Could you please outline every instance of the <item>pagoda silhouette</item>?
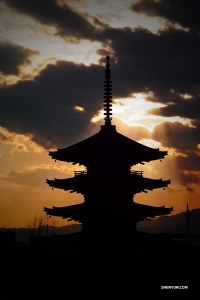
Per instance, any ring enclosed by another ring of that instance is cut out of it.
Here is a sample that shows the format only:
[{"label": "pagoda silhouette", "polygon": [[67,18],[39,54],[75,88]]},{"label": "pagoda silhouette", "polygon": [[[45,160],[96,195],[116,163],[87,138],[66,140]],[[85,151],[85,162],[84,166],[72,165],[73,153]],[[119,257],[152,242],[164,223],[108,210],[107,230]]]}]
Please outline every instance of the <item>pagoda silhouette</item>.
[{"label": "pagoda silhouette", "polygon": [[138,222],[146,219],[149,220],[157,216],[170,214],[173,208],[157,207],[134,203],[133,198],[135,194],[158,188],[165,188],[170,184],[170,180],[152,179],[143,177],[143,171],[135,171],[131,170],[132,165],[141,164],[155,160],[161,160],[167,155],[167,151],[162,151],[145,146],[121,134],[116,131],[116,126],[111,124],[112,118],[112,86],[109,56],[107,58],[104,86],[104,116],[105,124],[101,126],[100,131],[88,138],[66,148],[55,151],[50,151],[49,154],[53,159],[86,166],[86,171],[75,171],[73,178],[46,180],[50,187],[83,194],[84,202],[79,204],[63,207],[44,208],[44,211],[51,216],[55,216],[78,221],[82,224],[82,233],[88,235],[117,236],[122,235],[133,234],[136,230],[136,226]]}]

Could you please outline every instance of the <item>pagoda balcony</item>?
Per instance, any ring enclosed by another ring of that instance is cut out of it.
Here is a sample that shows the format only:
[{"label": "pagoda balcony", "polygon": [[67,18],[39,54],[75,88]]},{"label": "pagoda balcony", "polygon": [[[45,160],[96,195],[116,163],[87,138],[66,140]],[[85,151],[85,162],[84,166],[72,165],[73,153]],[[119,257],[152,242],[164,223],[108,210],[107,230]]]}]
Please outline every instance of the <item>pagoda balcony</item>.
[{"label": "pagoda balcony", "polygon": [[87,175],[87,171],[74,171],[74,176]]},{"label": "pagoda balcony", "polygon": [[136,175],[143,176],[143,172],[145,171],[137,171],[131,170],[130,173],[131,171],[131,175]]}]

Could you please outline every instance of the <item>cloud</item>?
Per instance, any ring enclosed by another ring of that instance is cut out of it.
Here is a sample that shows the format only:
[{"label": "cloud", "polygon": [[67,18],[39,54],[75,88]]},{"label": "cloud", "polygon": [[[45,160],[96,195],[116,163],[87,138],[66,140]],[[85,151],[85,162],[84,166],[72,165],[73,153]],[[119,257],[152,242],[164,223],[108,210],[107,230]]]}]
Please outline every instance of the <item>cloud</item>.
[{"label": "cloud", "polygon": [[20,167],[19,166],[18,170],[13,170],[9,171],[6,175],[0,177],[0,179],[4,181],[16,183],[17,184],[30,186],[35,187],[48,187],[48,185],[46,185],[46,179],[49,178],[55,178],[53,177],[62,178],[71,177],[73,173],[72,174],[72,169],[70,166],[62,167],[64,166],[54,165],[56,166],[51,165],[47,165],[41,164],[43,165],[36,165]]},{"label": "cloud", "polygon": [[[147,30],[138,28],[133,31],[129,28],[104,30],[104,38],[110,40],[110,44],[115,54],[111,59],[111,63],[113,86],[113,98],[124,98],[138,92],[147,93],[152,90],[154,96],[149,100],[169,105],[153,113],[166,116],[175,115],[186,117],[197,118],[199,109],[199,95],[200,70],[197,66],[200,58],[200,37],[180,30],[171,29],[154,34]],[[82,137],[83,128],[92,127],[90,120],[102,108],[103,96],[103,81],[104,67],[95,65],[88,66],[61,61],[53,65],[49,65],[33,80],[22,81],[12,86],[2,87],[0,91],[1,102],[0,125],[12,132],[24,134],[31,134],[34,141],[46,148],[66,146],[76,141]],[[191,99],[183,99],[181,95],[186,93],[191,95]],[[85,109],[81,112],[73,108],[78,106]],[[171,101],[175,105],[170,105]]]},{"label": "cloud", "polygon": [[45,177],[46,173],[45,170],[41,170],[37,172],[28,172],[24,173],[13,170],[14,171],[10,171],[6,176],[1,176],[0,179],[4,181],[10,182],[22,185],[27,185],[33,187],[45,187]]},{"label": "cloud", "polygon": [[178,175],[179,181],[182,185],[187,186],[191,184],[200,184],[200,156],[198,151],[199,135],[199,128],[192,128],[179,123],[179,122],[172,123],[166,122],[155,126],[152,136],[153,139],[160,142],[163,146],[167,148],[171,148],[175,149],[175,165],[178,171]]},{"label": "cloud", "polygon": [[12,137],[7,135],[3,132],[0,132],[0,140],[6,143],[12,143],[13,142],[13,138]]},{"label": "cloud", "polygon": [[28,65],[31,63],[31,57],[39,52],[28,49],[25,49],[24,47],[14,44],[2,42],[0,44],[0,72],[4,74],[5,75],[19,75],[20,71],[20,67]]},{"label": "cloud", "polygon": [[103,40],[100,33],[99,26],[106,26],[95,18],[93,18],[93,24],[90,23],[84,16],[77,12],[71,9],[67,4],[59,5],[56,0],[34,0],[36,1],[28,0],[17,0],[19,1],[11,0],[3,0],[8,7],[15,10],[20,13],[24,14],[36,20],[45,25],[55,27],[57,31],[57,34],[65,38],[69,38],[73,40],[87,39],[92,41],[96,41]]},{"label": "cloud", "polygon": [[[184,157],[178,156],[176,159],[176,163],[180,170],[183,170],[188,172],[200,172],[200,156],[198,155],[194,152],[190,152],[189,154],[188,152],[188,157]],[[196,173],[192,174],[195,176],[197,176]]]},{"label": "cloud", "polygon": [[158,109],[152,109],[148,112],[150,113],[160,115],[167,117],[180,116],[187,118],[189,118],[195,120],[199,119],[200,103],[200,95],[192,96],[188,99],[184,99],[183,96],[178,95],[174,92],[172,96],[173,98],[171,103],[168,103],[168,105],[164,107],[162,107]]},{"label": "cloud", "polygon": [[185,189],[189,192],[193,192],[194,191],[193,188],[189,187],[188,187]]},{"label": "cloud", "polygon": [[115,124],[116,124],[116,128],[119,133],[122,133],[128,137],[136,141],[139,141],[143,139],[147,139],[151,137],[152,133],[148,130],[148,128],[141,126],[129,126],[125,123],[120,120],[119,119],[119,118],[114,117],[112,123]]},{"label": "cloud", "polygon": [[32,141],[32,136],[29,134],[24,135],[20,134],[12,133],[7,130],[7,129],[0,127],[0,141],[1,141],[6,144],[10,144],[13,148],[10,150],[10,154],[12,154],[18,152],[29,152],[40,153],[44,151],[44,149]]},{"label": "cloud", "polygon": [[[82,129],[92,125],[90,121],[94,114],[102,107],[103,97],[103,77],[104,71],[102,67],[93,65],[88,67],[67,62],[59,62],[55,65],[49,65],[33,80],[22,81],[12,86],[0,87],[1,106],[0,115],[0,126],[6,128],[11,132],[26,135],[31,133],[32,140],[48,149],[55,146],[59,147],[74,142],[82,131]],[[73,108],[76,106],[84,107],[84,111],[78,111]]]},{"label": "cloud", "polygon": [[[179,180],[182,185],[187,186],[187,191],[191,191],[195,190],[195,186],[198,185],[199,185],[200,181],[200,172],[198,171],[180,171],[179,176]],[[190,187],[192,186],[190,185],[194,186],[194,189]]]},{"label": "cloud", "polygon": [[130,8],[135,12],[140,13],[146,14],[147,16],[154,17],[156,16],[165,18],[168,21],[172,23],[178,24],[185,28],[188,28],[196,32],[200,31],[199,15],[200,7],[200,2],[197,0],[190,1],[184,0],[158,0],[160,1],[154,0],[140,0],[132,4]]},{"label": "cloud", "polygon": [[178,150],[179,152],[187,154],[188,151],[195,151],[197,147],[199,139],[199,131],[198,129],[189,127],[182,124],[178,122],[173,123],[169,122],[165,122],[156,126],[155,125],[154,131],[152,135],[152,138],[157,141],[161,142],[164,147],[174,148]]},{"label": "cloud", "polygon": [[146,92],[147,89],[154,92],[155,97],[155,101],[167,103],[173,100],[173,95],[171,91],[173,90],[177,93],[183,94],[187,93],[193,95],[198,95],[200,92],[199,84],[200,80],[200,68],[197,67],[200,59],[200,36],[195,34],[172,28],[164,30],[160,30],[157,35],[143,28],[136,28],[134,31],[129,28],[117,29],[109,28],[104,31],[105,39],[110,40],[110,45],[114,52],[117,63],[112,64],[114,83],[115,81],[115,93],[119,97],[128,96],[133,92]]}]

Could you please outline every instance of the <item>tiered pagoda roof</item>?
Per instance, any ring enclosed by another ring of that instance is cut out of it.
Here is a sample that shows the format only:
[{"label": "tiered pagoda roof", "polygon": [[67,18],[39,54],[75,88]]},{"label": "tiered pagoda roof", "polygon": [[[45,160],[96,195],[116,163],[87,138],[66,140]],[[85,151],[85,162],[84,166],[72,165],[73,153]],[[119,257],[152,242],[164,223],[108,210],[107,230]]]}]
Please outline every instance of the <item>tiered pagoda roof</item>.
[{"label": "tiered pagoda roof", "polygon": [[[54,207],[50,209],[48,208],[45,209],[46,213],[52,216],[62,217],[64,219],[70,219],[76,221],[83,222],[88,213],[88,210],[86,202],[78,204],[64,207],[58,207],[52,206]],[[147,205],[139,204],[134,202],[132,203],[133,217],[137,218],[136,219],[136,222],[142,221],[146,219],[150,220],[148,219],[154,218],[161,215],[167,215],[171,213],[172,209],[170,208],[165,208],[165,206],[156,207]],[[120,215],[120,211],[118,211],[115,207],[114,211]],[[91,214],[95,213],[91,207],[90,212]]]},{"label": "tiered pagoda roof", "polygon": [[84,202],[80,204],[64,207],[44,208],[45,212],[50,215],[73,219],[87,225],[87,230],[106,228],[107,229],[113,221],[113,228],[114,230],[121,219],[120,227],[127,222],[126,231],[130,224],[133,225],[142,220],[168,214],[174,209],[172,208],[156,207],[139,204],[133,202],[133,197],[136,193],[145,192],[158,188],[165,188],[170,184],[170,180],[145,178],[142,171],[132,171],[131,166],[155,160],[162,159],[167,155],[167,151],[162,151],[145,146],[117,132],[115,126],[111,124],[112,117],[112,90],[109,57],[106,57],[107,61],[105,74],[104,95],[104,108],[105,122],[98,133],[80,142],[66,148],[51,152],[48,154],[55,160],[65,161],[86,166],[86,171],[75,171],[74,177],[65,179],[46,180],[50,187],[81,193],[84,197]]},{"label": "tiered pagoda roof", "polygon": [[125,161],[130,165],[135,165],[139,163],[148,162],[155,160],[162,159],[167,155],[167,151],[161,151],[158,149],[154,149],[141,144],[117,132],[115,125],[103,125],[98,133],[78,143],[63,149],[59,149],[54,152],[49,152],[49,154],[53,159],[63,161],[77,163],[87,166],[87,164],[94,160],[103,156],[104,154],[114,152],[115,157],[119,157]]},{"label": "tiered pagoda roof", "polygon": [[[47,178],[47,183],[48,183],[50,187],[55,188],[62,189],[66,191],[68,190],[72,192],[81,193],[83,196],[90,187],[90,180],[88,179],[87,172],[85,171],[79,171],[81,172],[71,178],[64,179],[60,179],[48,180]],[[161,179],[152,179],[143,177],[142,172],[138,171],[134,172],[135,171],[131,172],[130,180],[131,186],[132,187],[131,191],[133,195],[137,193],[143,192],[147,192],[146,190],[152,191],[153,189],[160,188],[164,188],[168,186],[169,183],[170,185],[170,180],[166,180],[164,181]]]}]

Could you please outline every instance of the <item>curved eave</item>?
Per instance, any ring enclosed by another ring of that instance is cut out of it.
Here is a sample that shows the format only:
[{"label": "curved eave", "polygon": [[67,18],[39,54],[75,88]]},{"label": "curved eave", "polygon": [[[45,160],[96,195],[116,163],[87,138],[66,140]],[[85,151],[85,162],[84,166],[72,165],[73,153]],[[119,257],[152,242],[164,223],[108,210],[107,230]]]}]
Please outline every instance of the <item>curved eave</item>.
[{"label": "curved eave", "polygon": [[119,133],[114,129],[111,130],[104,127],[103,131],[102,129],[96,134],[84,140],[77,143],[66,148],[61,149],[57,149],[57,151],[50,151],[49,154],[52,158],[52,159],[86,165],[89,161],[92,162],[96,160],[98,156],[99,157],[113,151],[123,159],[129,161],[130,165],[134,165],[141,162],[148,162],[154,160],[163,159],[167,155],[167,151],[161,151],[158,149],[154,149],[139,143]]},{"label": "curved eave", "polygon": [[[96,156],[94,156],[94,152],[92,151],[84,152],[78,151],[78,153],[69,154],[66,147],[66,151],[62,151],[60,150],[53,152],[49,152],[49,156],[56,161],[56,160],[68,162],[75,164],[84,165],[86,166],[90,160],[91,161],[96,160]],[[143,164],[143,162],[149,162],[155,160],[161,160],[165,158],[165,156],[169,153],[166,151],[161,151],[157,149],[151,149],[151,152],[147,153],[142,153],[135,155],[134,152],[134,148],[131,154],[130,150],[129,152],[124,154],[124,158],[129,161],[130,166],[138,164]],[[117,151],[117,149],[114,150]],[[100,152],[99,155],[100,157]]]},{"label": "curved eave", "polygon": [[[65,190],[70,190],[71,192],[75,192],[84,194],[87,184],[87,175],[81,175],[70,178],[64,179],[60,179],[48,180],[47,178],[46,182],[50,187]],[[146,190],[151,190],[159,188],[164,188],[168,186],[171,182],[170,180],[166,180],[164,181],[161,179],[152,179],[143,177],[143,176],[131,174],[132,180],[133,194],[139,193]]]},{"label": "curved eave", "polygon": [[152,154],[148,154],[150,155],[146,158],[146,161],[145,159],[143,160],[147,162],[151,161],[160,159],[160,160],[165,158],[165,156],[169,153],[166,151],[161,151],[158,149],[152,149]]},{"label": "curved eave", "polygon": [[48,155],[52,157],[52,159],[69,162],[83,164],[84,166],[85,156],[87,157],[88,155],[88,151],[97,143],[98,139],[99,133],[97,133],[88,138],[70,146],[62,149],[57,149],[57,151],[50,151]]},{"label": "curved eave", "polygon": [[158,216],[164,215],[168,215],[169,214],[173,211],[173,207],[166,208],[165,206],[157,207],[151,206],[135,203],[134,202],[136,213],[137,213],[136,218],[137,216],[137,222],[142,221],[148,218],[154,218]]},{"label": "curved eave", "polygon": [[[86,210],[85,211],[86,208],[85,203],[80,203],[82,204],[71,205],[73,206],[61,207],[56,207],[50,208],[44,207],[44,211],[49,215],[51,216],[55,216],[64,218],[68,218],[82,222],[83,219],[84,221]],[[154,218],[157,216],[166,215],[170,214],[173,210],[173,207],[167,208],[164,207],[166,206],[157,207],[151,206],[135,203],[133,203],[133,216],[136,220],[138,222],[144,220],[148,218]],[[89,212],[93,214],[92,210]]]},{"label": "curved eave", "polygon": [[83,217],[84,209],[84,203],[80,203],[82,204],[71,205],[73,206],[59,207],[54,207],[54,206],[51,208],[44,207],[44,211],[47,212],[45,213],[51,216],[55,216],[64,218],[68,218],[72,219],[76,221],[81,221],[82,217]]},{"label": "curved eave", "polygon": [[72,192],[76,191],[78,193],[82,193],[83,191],[82,192],[85,182],[85,176],[87,175],[80,175],[71,178],[63,179],[57,179],[51,180],[47,179],[46,182],[50,187],[55,188],[62,189],[66,191],[67,190],[71,190]]},{"label": "curved eave", "polygon": [[168,186],[171,182],[171,180],[167,180],[163,181],[162,179],[154,179],[146,178],[142,176],[138,175],[132,175],[133,185],[133,192],[136,193],[140,193],[141,191],[157,189],[158,188],[164,188]]}]

